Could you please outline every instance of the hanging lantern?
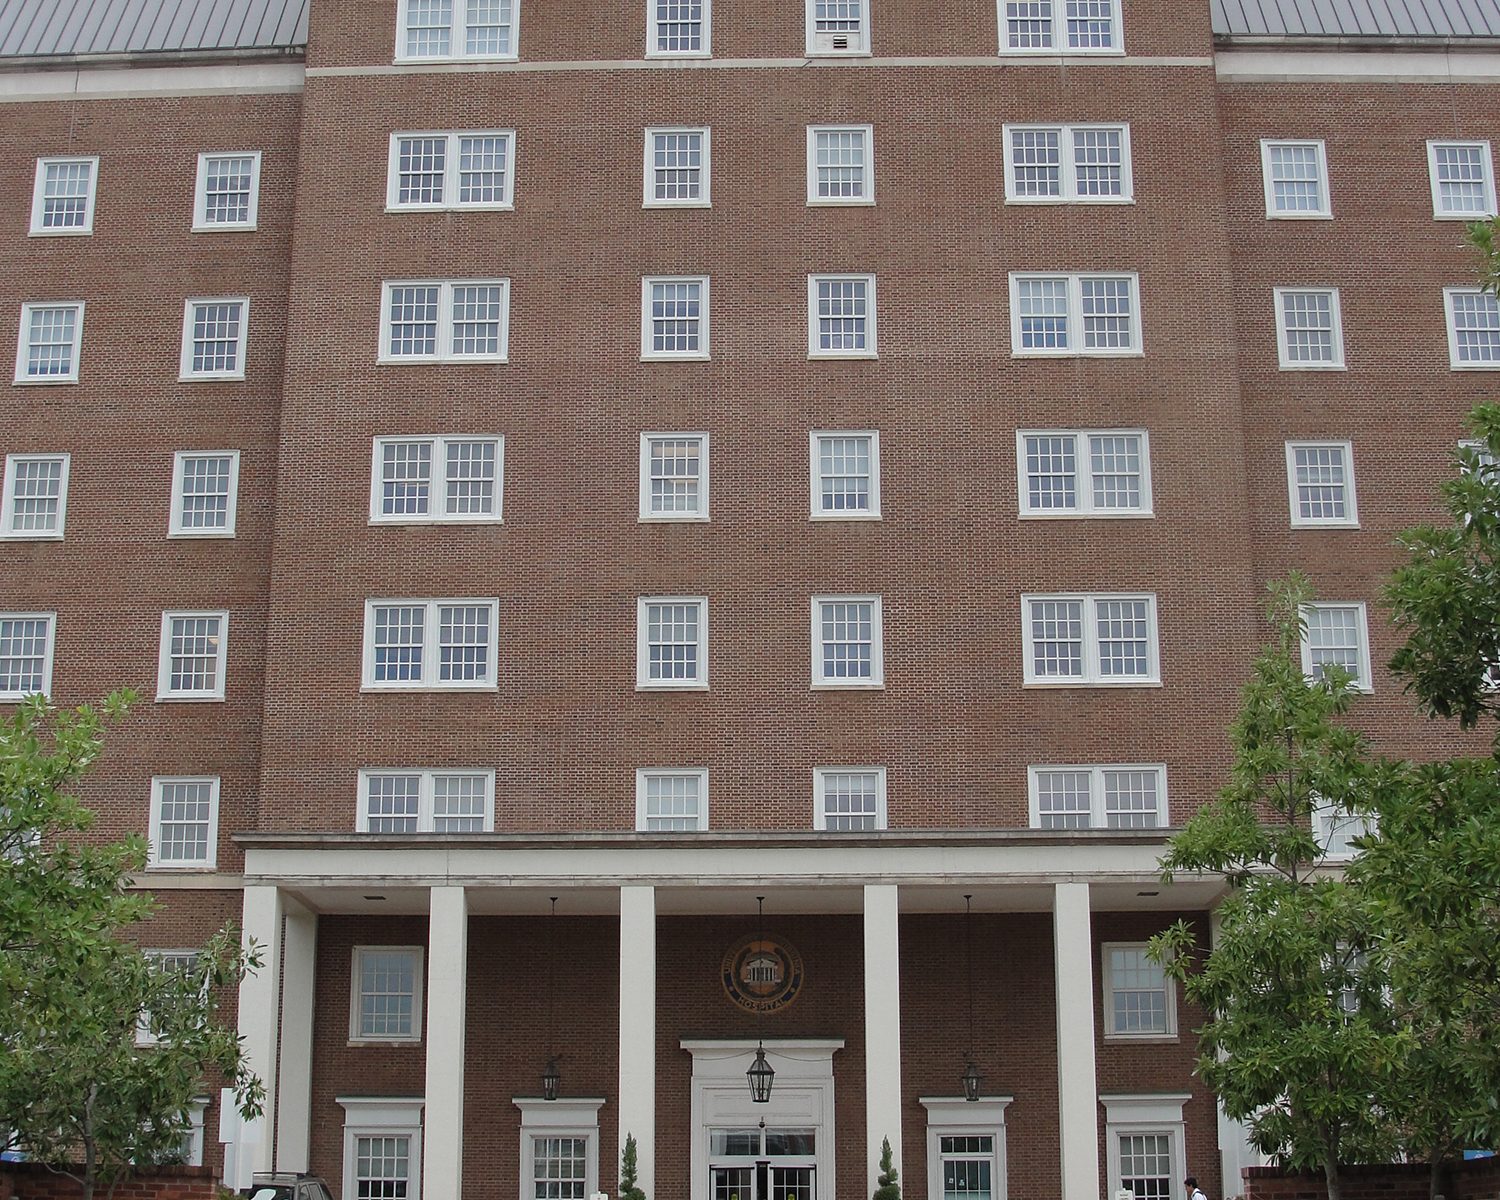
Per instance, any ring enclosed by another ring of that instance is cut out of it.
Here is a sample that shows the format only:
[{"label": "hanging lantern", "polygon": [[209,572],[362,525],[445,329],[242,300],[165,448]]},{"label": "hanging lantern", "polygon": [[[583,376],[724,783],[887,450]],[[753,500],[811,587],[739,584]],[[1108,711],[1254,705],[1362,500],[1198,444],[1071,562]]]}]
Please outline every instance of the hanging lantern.
[{"label": "hanging lantern", "polygon": [[550,1057],[547,1062],[542,1077],[542,1093],[545,1100],[556,1100],[559,1092],[560,1076],[557,1057]]},{"label": "hanging lantern", "polygon": [[962,1081],[965,1100],[973,1102],[979,1099],[983,1076],[974,1060],[971,1057],[968,1061],[962,1077]]},{"label": "hanging lantern", "polygon": [[767,1060],[763,1045],[758,1047],[754,1061],[746,1073],[753,1103],[769,1103],[775,1072]]}]

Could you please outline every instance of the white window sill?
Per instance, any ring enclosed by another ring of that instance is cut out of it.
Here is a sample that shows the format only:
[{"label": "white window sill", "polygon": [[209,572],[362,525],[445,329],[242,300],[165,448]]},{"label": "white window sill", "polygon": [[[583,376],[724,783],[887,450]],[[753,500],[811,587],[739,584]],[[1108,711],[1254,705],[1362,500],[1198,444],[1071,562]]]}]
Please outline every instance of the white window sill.
[{"label": "white window sill", "polygon": [[386,1038],[349,1038],[346,1044],[350,1047],[384,1047],[419,1046],[423,1043],[421,1037],[414,1037],[398,1038],[394,1037]]},{"label": "white window sill", "polygon": [[201,863],[170,863],[148,862],[145,870],[154,875],[171,873],[186,874],[198,874],[213,873],[216,869],[216,864],[211,862]]},{"label": "white window sill", "polygon": [[700,515],[665,515],[655,514],[649,515],[643,514],[638,516],[638,523],[652,525],[675,524],[704,524],[710,521],[709,515],[705,513]]},{"label": "white window sill", "polygon": [[1023,680],[1023,688],[1040,690],[1045,689],[1075,688],[1079,687],[1119,689],[1140,688],[1157,688],[1162,687],[1161,679],[1099,680],[1089,680],[1075,678],[1066,680]]},{"label": "white window sill", "polygon": [[67,376],[34,378],[27,376],[15,378],[13,382],[13,386],[42,386],[75,385],[79,382],[78,376]]},{"label": "white window sill", "polygon": [[1334,530],[1356,530],[1361,527],[1357,520],[1352,521],[1342,520],[1337,521],[1331,520],[1302,520],[1294,518],[1290,522],[1290,528],[1304,530],[1317,530],[1321,529]]},{"label": "white window sill", "polygon": [[1005,200],[1005,205],[1026,206],[1131,206],[1135,204],[1133,195],[1124,196],[1086,197],[1071,198],[1052,196],[1008,196]]},{"label": "white window sill", "polygon": [[860,512],[810,513],[809,521],[818,523],[835,522],[879,522],[882,518],[881,512],[875,511]]},{"label": "white window sill", "polygon": [[212,694],[202,693],[186,693],[182,694],[162,693],[155,697],[155,703],[222,703],[226,700],[223,693]]},{"label": "white window sill", "polygon": [[809,361],[874,361],[879,357],[876,351],[851,352],[827,352],[809,351],[807,357]]},{"label": "white window sill", "polygon": [[410,366],[467,364],[503,364],[508,362],[508,354],[496,356],[396,356],[382,355],[377,358],[377,365]]},{"label": "white window sill", "polygon": [[1331,212],[1309,212],[1305,213],[1295,212],[1277,212],[1273,213],[1267,212],[1266,219],[1270,221],[1329,221],[1333,219]]},{"label": "white window sill", "polygon": [[710,200],[686,200],[682,201],[664,200],[642,201],[642,210],[700,209],[710,209],[712,205]]},{"label": "white window sill", "polygon": [[1180,1041],[1179,1035],[1172,1033],[1133,1034],[1115,1033],[1105,1033],[1103,1039],[1106,1043],[1123,1044],[1135,1043],[1148,1044],[1172,1044]]},{"label": "white window sill", "polygon": [[816,50],[808,48],[805,53],[805,58],[813,62],[820,60],[834,60],[854,58],[868,58],[872,57],[870,49],[833,50]]},{"label": "white window sill", "polygon": [[705,362],[711,361],[709,353],[673,354],[643,354],[639,357],[641,362]]},{"label": "white window sill", "polygon": [[875,691],[884,690],[885,686],[883,680],[863,681],[852,681],[848,680],[830,681],[813,680],[810,685],[810,689],[816,691]]},{"label": "white window sill", "polygon": [[1027,59],[1050,58],[1058,60],[1066,60],[1072,58],[1124,57],[1125,51],[1123,47],[1080,48],[1076,47],[1061,48],[1054,46],[1033,48],[1001,46],[997,55],[1002,58],[1011,57]]},{"label": "white window sill", "polygon": [[212,224],[194,224],[191,228],[192,233],[232,233],[255,232],[258,228],[258,224],[254,223],[242,224],[220,223]]},{"label": "white window sill", "polygon": [[1500,371],[1500,361],[1490,363],[1450,363],[1450,370],[1455,371]]},{"label": "white window sill", "polygon": [[1011,355],[1012,359],[1095,359],[1140,358],[1144,357],[1144,349],[1120,350],[1053,350],[1013,349]]},{"label": "white window sill", "polygon": [[244,371],[236,373],[212,374],[179,374],[178,383],[206,383],[237,382],[244,381],[245,377]]},{"label": "white window sill", "polygon": [[69,237],[90,236],[94,233],[90,226],[86,228],[31,229],[28,233],[28,237]]},{"label": "white window sill", "polygon": [[395,65],[422,66],[434,64],[503,63],[519,61],[518,52],[501,55],[420,55],[414,56],[396,55],[392,60]]},{"label": "white window sill", "polygon": [[499,516],[476,516],[460,515],[458,516],[427,517],[411,516],[393,517],[373,516],[369,518],[368,524],[373,527],[414,527],[437,526],[479,526],[502,525],[504,520]]},{"label": "white window sill", "polygon": [[9,532],[0,534],[0,542],[14,541],[19,542],[64,541],[64,532]]},{"label": "white window sill", "polygon": [[384,210],[386,214],[459,212],[476,211],[491,212],[514,211],[514,202],[505,203],[433,204],[387,204]]},{"label": "white window sill", "polygon": [[234,530],[188,531],[170,530],[167,535],[168,540],[232,540],[236,537]]},{"label": "white window sill", "polygon": [[1283,372],[1343,372],[1349,370],[1344,363],[1293,363],[1281,362],[1278,369]]},{"label": "white window sill", "polygon": [[1105,511],[1071,511],[1067,510],[1029,511],[1018,512],[1018,519],[1030,521],[1051,520],[1134,520],[1154,518],[1154,511],[1149,508],[1139,510]]},{"label": "white window sill", "polygon": [[454,684],[375,684],[365,683],[360,688],[361,694],[443,694],[447,693],[462,694],[480,694],[488,692],[499,692],[498,683],[493,683],[458,685]]},{"label": "white window sill", "polygon": [[815,208],[860,207],[874,207],[876,203],[875,197],[861,198],[825,198],[808,196],[807,206]]},{"label": "white window sill", "polygon": [[1487,213],[1448,213],[1434,212],[1433,217],[1435,221],[1451,221],[1467,222],[1493,220],[1496,214],[1492,211]]},{"label": "white window sill", "polygon": [[644,58],[651,61],[660,60],[705,60],[713,57],[710,49],[683,51],[664,51],[647,49],[644,54]]},{"label": "white window sill", "polygon": [[637,680],[636,687],[637,692],[707,692],[710,688],[707,682],[676,683],[656,682],[644,682]]}]

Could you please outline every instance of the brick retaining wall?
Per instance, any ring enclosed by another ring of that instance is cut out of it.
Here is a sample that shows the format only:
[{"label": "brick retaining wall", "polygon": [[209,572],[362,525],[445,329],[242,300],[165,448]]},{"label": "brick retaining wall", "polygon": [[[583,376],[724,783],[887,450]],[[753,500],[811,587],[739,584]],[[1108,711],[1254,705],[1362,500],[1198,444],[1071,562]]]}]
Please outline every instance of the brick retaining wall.
[{"label": "brick retaining wall", "polygon": [[[164,1166],[122,1181],[114,1190],[113,1200],[214,1200],[218,1188],[212,1167]],[[76,1200],[81,1194],[81,1187],[75,1180],[32,1163],[7,1163],[0,1166],[0,1200]]]},{"label": "brick retaining wall", "polygon": [[[1430,1167],[1426,1164],[1391,1164],[1385,1165],[1344,1167],[1341,1171],[1343,1200],[1428,1200]],[[1243,1169],[1245,1200],[1327,1200],[1326,1184],[1322,1172],[1295,1172],[1276,1167],[1264,1166]],[[1500,1200],[1500,1157],[1453,1164],[1447,1169],[1443,1195],[1449,1200]]]}]

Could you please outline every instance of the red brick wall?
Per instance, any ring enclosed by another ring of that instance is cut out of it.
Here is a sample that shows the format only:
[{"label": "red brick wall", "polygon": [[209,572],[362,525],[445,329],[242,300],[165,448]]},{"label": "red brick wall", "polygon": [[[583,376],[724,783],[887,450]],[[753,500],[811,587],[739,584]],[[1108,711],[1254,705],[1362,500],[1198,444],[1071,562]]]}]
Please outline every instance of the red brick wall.
[{"label": "red brick wall", "polygon": [[[1427,1200],[1430,1189],[1430,1168],[1426,1163],[1369,1166],[1345,1166],[1340,1168],[1340,1188],[1343,1200]],[[1326,1177],[1320,1172],[1294,1172],[1275,1167],[1251,1167],[1243,1169],[1244,1200],[1327,1200]],[[1500,1195],[1500,1157],[1451,1164],[1445,1171],[1442,1193],[1450,1200],[1491,1200]]]},{"label": "red brick wall", "polygon": [[[214,1200],[217,1185],[214,1171],[208,1167],[166,1166],[127,1178],[112,1189],[114,1200]],[[19,1163],[0,1163],[0,1200],[76,1200],[81,1194],[81,1187],[76,1181],[35,1164]]]}]

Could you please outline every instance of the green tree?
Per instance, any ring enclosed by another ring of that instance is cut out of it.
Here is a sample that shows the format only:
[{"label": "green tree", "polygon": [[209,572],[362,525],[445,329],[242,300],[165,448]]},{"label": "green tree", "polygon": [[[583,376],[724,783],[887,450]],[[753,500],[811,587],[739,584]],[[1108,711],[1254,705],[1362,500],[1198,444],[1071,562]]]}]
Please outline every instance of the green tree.
[{"label": "green tree", "polygon": [[893,1162],[893,1153],[889,1138],[882,1138],[881,1156],[879,1167],[880,1173],[877,1178],[877,1188],[871,1200],[900,1200],[901,1195],[897,1172]]},{"label": "green tree", "polygon": [[1364,737],[1341,721],[1353,698],[1347,673],[1328,667],[1316,681],[1304,677],[1300,653],[1303,607],[1312,597],[1305,578],[1295,575],[1271,588],[1270,616],[1275,638],[1257,660],[1231,731],[1234,759],[1229,784],[1173,838],[1161,863],[1165,881],[1182,872],[1220,874],[1230,888],[1218,911],[1219,929],[1211,951],[1199,945],[1193,928],[1182,921],[1152,939],[1152,954],[1209,1016],[1200,1034],[1197,1074],[1218,1094],[1229,1116],[1246,1122],[1255,1145],[1290,1166],[1323,1170],[1331,1200],[1340,1200],[1340,1163],[1386,1159],[1396,1148],[1393,1126],[1382,1103],[1382,1089],[1402,1058],[1404,1040],[1391,1021],[1379,956],[1369,953],[1376,941],[1374,914],[1358,890],[1322,866],[1323,851],[1313,833],[1315,808],[1359,811],[1374,771]]},{"label": "green tree", "polygon": [[647,1200],[646,1192],[638,1186],[637,1142],[632,1133],[627,1135],[622,1155],[622,1162],[619,1186],[619,1200]]},{"label": "green tree", "polygon": [[56,711],[37,696],[0,723],[0,1020],[0,1127],[28,1156],[78,1180],[84,1200],[118,1182],[134,1166],[179,1158],[188,1107],[210,1073],[229,1081],[246,1116],[257,1115],[264,1092],[247,1068],[236,1033],[216,1019],[220,993],[258,964],[230,928],[213,938],[188,966],[163,971],[128,938],[129,931],[155,909],[150,896],[129,890],[130,875],[145,863],[145,843],[138,836],[108,845],[87,838],[94,816],[71,792],[100,754],[105,726],[125,715],[135,696],[120,691],[101,707]]}]

